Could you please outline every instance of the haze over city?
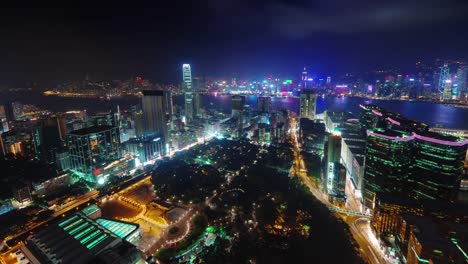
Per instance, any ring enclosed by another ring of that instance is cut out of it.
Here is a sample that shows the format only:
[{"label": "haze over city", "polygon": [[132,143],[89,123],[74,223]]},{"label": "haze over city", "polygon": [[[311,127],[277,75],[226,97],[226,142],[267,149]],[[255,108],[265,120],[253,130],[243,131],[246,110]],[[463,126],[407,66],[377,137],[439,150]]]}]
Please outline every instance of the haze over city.
[{"label": "haze over city", "polygon": [[384,3],[363,0],[357,1],[248,1],[206,1],[194,3],[182,1],[159,3],[153,8],[86,8],[2,9],[1,28],[4,35],[0,50],[4,55],[0,65],[0,80],[27,81],[81,79],[88,73],[95,79],[118,79],[135,75],[166,83],[178,81],[178,74],[175,70],[181,63],[189,63],[201,74],[217,77],[229,77],[234,74],[247,79],[268,74],[295,75],[297,70],[305,66],[320,74],[332,74],[355,73],[384,68],[400,68],[405,71],[413,69],[414,63],[419,60],[432,63],[436,58],[466,60],[468,40],[466,34],[468,7],[466,2],[454,0],[444,1],[395,1]]}]

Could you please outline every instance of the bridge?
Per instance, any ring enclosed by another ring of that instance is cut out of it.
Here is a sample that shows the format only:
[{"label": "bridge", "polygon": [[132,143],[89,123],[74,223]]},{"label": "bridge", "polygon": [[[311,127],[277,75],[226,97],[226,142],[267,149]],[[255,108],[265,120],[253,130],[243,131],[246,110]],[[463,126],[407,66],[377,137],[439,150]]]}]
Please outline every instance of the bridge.
[{"label": "bridge", "polygon": [[351,215],[359,216],[361,217],[372,218],[372,215],[366,214],[363,213],[350,210],[348,210],[333,206],[326,206],[331,210],[337,212],[346,214]]}]

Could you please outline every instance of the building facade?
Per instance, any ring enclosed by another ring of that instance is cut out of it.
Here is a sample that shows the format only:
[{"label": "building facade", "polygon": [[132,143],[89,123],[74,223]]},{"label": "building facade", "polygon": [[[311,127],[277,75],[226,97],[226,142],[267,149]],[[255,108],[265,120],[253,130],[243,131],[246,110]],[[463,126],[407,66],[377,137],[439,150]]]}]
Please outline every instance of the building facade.
[{"label": "building facade", "polygon": [[143,163],[154,159],[166,153],[165,147],[163,141],[158,137],[147,137],[145,138],[140,138],[132,139],[125,143],[125,148],[126,152],[136,157]]},{"label": "building facade", "polygon": [[191,91],[192,89],[192,77],[191,68],[190,64],[183,64],[182,67],[183,81],[184,89]]},{"label": "building facade", "polygon": [[366,147],[366,156],[364,176],[364,203],[367,208],[374,210],[377,193],[390,193],[397,196],[401,196],[407,189],[407,184],[412,177],[410,167],[411,165],[412,147],[411,143],[412,137],[397,131],[389,130],[375,130],[372,132],[368,132],[368,137]]},{"label": "building facade", "polygon": [[77,172],[90,175],[94,169],[105,166],[109,162],[116,160],[120,157],[119,148],[119,139],[117,131],[117,128],[110,126],[96,126],[73,131],[67,135],[67,145],[69,149],[71,168]]},{"label": "building facade", "polygon": [[306,118],[312,120],[316,119],[315,118],[316,110],[316,102],[317,96],[313,91],[309,90],[304,90],[300,97],[300,117],[302,118]]},{"label": "building facade", "polygon": [[193,94],[193,105],[194,109],[193,114],[194,117],[201,117],[203,113],[202,114],[203,106],[203,94],[199,92],[197,92]]},{"label": "building facade", "polygon": [[182,72],[183,88],[185,92],[185,96],[184,100],[185,104],[185,112],[186,122],[190,122],[193,119],[194,115],[194,108],[192,82],[192,77],[191,68],[190,64],[183,64],[182,67]]},{"label": "building facade", "polygon": [[414,142],[416,150],[414,165],[414,177],[415,185],[413,191],[414,198],[421,199],[454,201],[458,193],[468,146],[468,140],[462,140],[458,137],[450,136],[432,132],[426,132],[426,133],[414,135]]},{"label": "building facade", "polygon": [[144,135],[147,136],[161,136],[164,140],[165,143],[168,143],[168,117],[166,113],[165,95],[166,91],[156,90],[147,90],[143,92],[142,103]]},{"label": "building facade", "polygon": [[257,98],[257,110],[260,112],[267,112],[267,113],[271,112],[271,97],[262,96]]}]

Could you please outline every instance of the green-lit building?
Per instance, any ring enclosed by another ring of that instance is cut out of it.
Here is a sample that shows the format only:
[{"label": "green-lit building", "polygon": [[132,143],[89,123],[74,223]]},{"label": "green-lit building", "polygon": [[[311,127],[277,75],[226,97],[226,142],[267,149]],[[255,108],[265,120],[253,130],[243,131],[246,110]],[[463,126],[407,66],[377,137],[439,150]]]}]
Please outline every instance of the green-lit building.
[{"label": "green-lit building", "polygon": [[382,112],[383,108],[373,105],[359,105],[361,109],[361,110],[359,118],[359,122],[362,128],[367,129],[373,129],[377,127],[380,119],[382,119],[383,115]]},{"label": "green-lit building", "polygon": [[411,171],[412,141],[413,137],[398,131],[390,130],[377,129],[369,132],[366,147],[366,155],[364,177],[364,191],[363,196],[365,206],[373,211],[375,206],[376,196],[379,192],[390,193],[396,196],[400,196],[404,194],[408,187],[407,183],[411,180],[412,175]]},{"label": "green-lit building", "polygon": [[415,181],[413,193],[414,197],[418,199],[426,199],[452,201],[456,198],[459,188],[463,172],[464,161],[468,146],[468,140],[463,140],[457,137],[430,132],[414,135],[415,152],[414,169],[414,181]]},{"label": "green-lit building", "polygon": [[387,111],[379,106],[373,105],[360,105],[361,110],[359,120],[360,125],[364,129],[370,129],[370,130],[378,128],[383,129],[390,129],[394,130],[403,131],[407,133],[421,133],[427,130],[429,128],[426,124],[406,118],[397,113]]},{"label": "green-lit building", "polygon": [[81,212],[78,212],[70,216],[53,224],[51,224],[33,234],[26,240],[26,244],[19,250],[30,263],[72,263],[76,264],[87,263],[137,263],[141,262],[141,256],[133,244],[128,242],[125,238],[135,233],[139,225],[100,218],[96,220],[91,219]]},{"label": "green-lit building", "polygon": [[368,130],[368,137],[366,147],[366,154],[364,178],[364,204],[370,209],[374,209],[376,198],[379,192],[387,193],[395,197],[409,197],[419,200],[433,200],[453,202],[458,194],[463,171],[464,161],[468,146],[468,141],[455,137],[432,132],[425,132],[408,134],[400,131],[384,129]]}]

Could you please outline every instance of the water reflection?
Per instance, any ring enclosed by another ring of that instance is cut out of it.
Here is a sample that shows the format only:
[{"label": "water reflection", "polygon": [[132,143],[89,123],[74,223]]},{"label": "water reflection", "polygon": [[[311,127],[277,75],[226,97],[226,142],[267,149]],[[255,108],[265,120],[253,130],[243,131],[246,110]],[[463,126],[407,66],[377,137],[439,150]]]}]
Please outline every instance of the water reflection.
[{"label": "water reflection", "polygon": [[[353,98],[347,97],[343,98],[329,97],[325,98],[319,97],[317,100],[317,113],[322,113],[326,110],[349,111],[355,114],[359,114],[359,104],[372,103],[385,108],[390,111],[398,112],[409,118],[421,121],[433,126],[436,124],[440,124],[448,128],[468,129],[468,109],[458,108],[440,104],[435,104],[424,102],[394,101],[371,100],[360,98]],[[66,111],[78,109],[87,109],[88,112],[104,111],[114,109],[119,105],[121,109],[127,109],[132,105],[139,103],[140,99],[135,97],[131,97],[115,98],[110,101],[88,98],[66,98],[47,96],[42,96],[40,93],[28,92],[26,93],[4,93],[0,94],[0,104],[9,101],[18,100],[26,104],[35,104],[40,107],[54,111]],[[205,107],[219,109],[229,114],[231,107],[231,96],[227,95],[206,95],[203,100]],[[274,97],[272,100],[272,108],[277,110],[282,109],[287,109],[296,112],[299,110],[299,98],[285,97]],[[246,104],[253,108],[256,108],[257,102],[257,96],[250,95],[246,97]],[[183,105],[183,96],[174,96],[174,103],[182,108]]]}]

